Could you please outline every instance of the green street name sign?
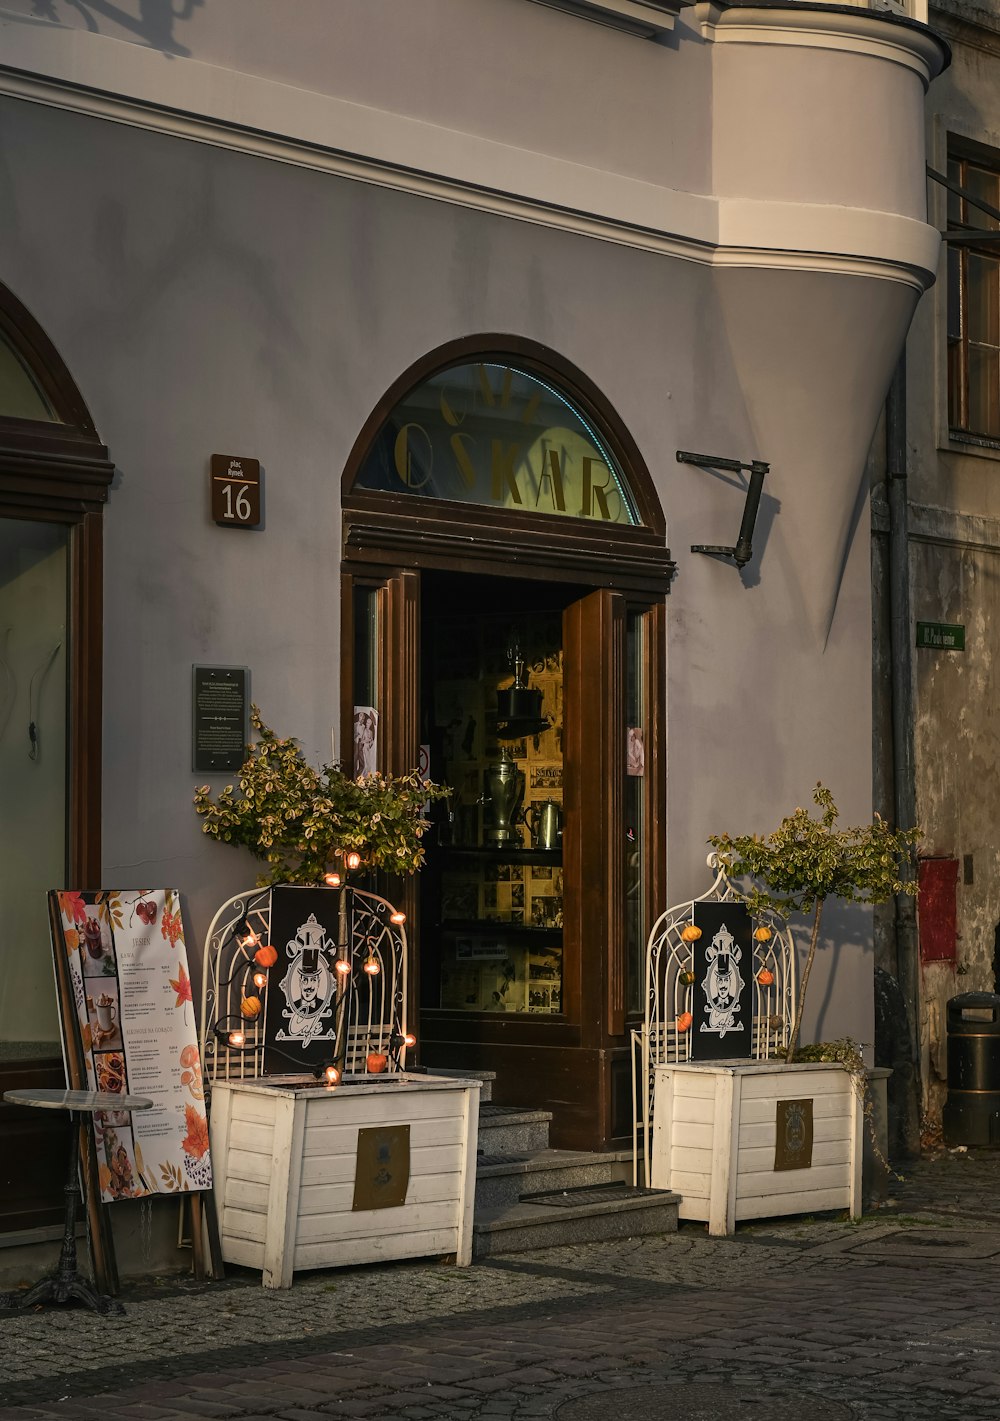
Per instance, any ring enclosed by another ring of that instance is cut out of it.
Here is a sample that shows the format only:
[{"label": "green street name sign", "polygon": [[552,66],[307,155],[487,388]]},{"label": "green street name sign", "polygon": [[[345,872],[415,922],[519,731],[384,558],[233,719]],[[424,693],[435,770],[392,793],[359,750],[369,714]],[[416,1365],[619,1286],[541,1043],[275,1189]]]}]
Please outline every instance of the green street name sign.
[{"label": "green street name sign", "polygon": [[926,648],[938,650],[965,651],[965,625],[943,624],[917,621],[916,626],[916,648]]}]

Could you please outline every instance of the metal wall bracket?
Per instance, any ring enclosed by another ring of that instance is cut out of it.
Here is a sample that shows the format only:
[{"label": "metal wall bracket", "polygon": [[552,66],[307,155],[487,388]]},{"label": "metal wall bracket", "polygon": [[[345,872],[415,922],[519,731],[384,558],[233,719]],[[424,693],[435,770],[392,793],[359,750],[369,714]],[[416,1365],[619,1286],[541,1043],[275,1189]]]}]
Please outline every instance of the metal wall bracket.
[{"label": "metal wall bracket", "polygon": [[747,463],[732,459],[694,453],[686,451],[676,451],[677,461],[703,468],[736,473],[748,471],[750,475],[748,483],[745,506],[739,534],[735,546],[712,545],[691,545],[691,552],[731,558],[740,570],[749,563],[753,556],[752,537],[760,500],[764,478],[769,469],[769,463],[756,460]]}]

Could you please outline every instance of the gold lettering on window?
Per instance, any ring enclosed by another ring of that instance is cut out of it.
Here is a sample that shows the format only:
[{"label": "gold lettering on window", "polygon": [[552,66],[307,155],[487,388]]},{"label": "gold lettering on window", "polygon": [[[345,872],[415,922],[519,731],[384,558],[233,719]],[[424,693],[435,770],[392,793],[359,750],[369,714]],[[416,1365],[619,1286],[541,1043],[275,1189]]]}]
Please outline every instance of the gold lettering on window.
[{"label": "gold lettering on window", "polygon": [[[490,381],[490,374],[488,368],[481,363],[477,368],[481,393],[485,404],[489,407],[494,408],[498,402]],[[499,407],[504,410],[509,406],[514,373],[512,369],[505,366],[502,370],[501,383],[499,393]]]},{"label": "gold lettering on window", "polygon": [[[612,471],[600,460],[583,457],[582,502],[581,516],[592,517],[594,503],[598,506],[600,519],[607,521],[614,521],[608,503],[608,488],[619,498],[618,491],[614,488]],[[607,476],[603,483],[594,482],[594,467],[604,470]]]},{"label": "gold lettering on window", "polygon": [[450,445],[459,471],[467,488],[471,490],[475,487],[477,480],[476,472],[466,442],[474,449],[474,443],[470,435],[457,432],[450,437]]},{"label": "gold lettering on window", "polygon": [[[431,442],[425,430],[419,424],[409,423],[400,428],[394,444],[394,463],[397,474],[404,486],[411,489],[419,489],[429,482],[433,463],[433,452]],[[410,446],[410,431],[415,431],[421,436],[426,449],[426,471],[422,479],[418,479],[415,474],[413,455]]]},{"label": "gold lettering on window", "polygon": [[538,493],[536,500],[536,508],[541,501],[544,488],[548,487],[553,507],[560,512],[565,512],[566,507],[560,451],[550,447],[546,452],[539,478]]},{"label": "gold lettering on window", "polygon": [[505,502],[508,493],[512,502],[518,505],[522,504],[521,494],[516,481],[515,464],[519,454],[519,445],[511,444],[505,447],[501,439],[493,439],[491,443],[492,454],[491,461],[491,496],[495,502]]}]

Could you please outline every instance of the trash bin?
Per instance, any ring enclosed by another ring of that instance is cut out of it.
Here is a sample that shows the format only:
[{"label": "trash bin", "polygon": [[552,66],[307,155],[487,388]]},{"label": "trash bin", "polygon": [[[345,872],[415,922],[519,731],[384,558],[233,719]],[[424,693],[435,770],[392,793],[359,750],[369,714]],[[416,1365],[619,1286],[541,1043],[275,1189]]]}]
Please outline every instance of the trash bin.
[{"label": "trash bin", "polygon": [[948,1145],[1000,1146],[1000,995],[989,993],[963,993],[947,1002],[947,1074],[948,1092],[943,1114],[943,1137]]}]

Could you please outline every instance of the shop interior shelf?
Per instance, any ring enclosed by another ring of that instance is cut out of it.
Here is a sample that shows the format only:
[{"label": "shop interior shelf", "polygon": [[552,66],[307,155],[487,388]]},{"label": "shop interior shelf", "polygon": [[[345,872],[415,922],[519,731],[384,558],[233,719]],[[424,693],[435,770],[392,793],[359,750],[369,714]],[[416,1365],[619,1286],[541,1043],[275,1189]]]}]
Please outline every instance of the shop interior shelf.
[{"label": "shop interior shelf", "polygon": [[463,859],[507,863],[543,864],[562,865],[562,849],[549,849],[500,846],[446,846],[440,846],[439,853],[450,859]]},{"label": "shop interior shelf", "polygon": [[535,942],[547,949],[561,949],[563,930],[559,927],[540,927],[504,922],[487,922],[476,920],[459,920],[452,919],[441,922],[442,930],[457,934],[500,938],[511,937],[522,941]]}]

